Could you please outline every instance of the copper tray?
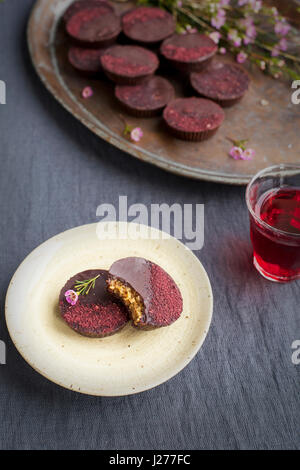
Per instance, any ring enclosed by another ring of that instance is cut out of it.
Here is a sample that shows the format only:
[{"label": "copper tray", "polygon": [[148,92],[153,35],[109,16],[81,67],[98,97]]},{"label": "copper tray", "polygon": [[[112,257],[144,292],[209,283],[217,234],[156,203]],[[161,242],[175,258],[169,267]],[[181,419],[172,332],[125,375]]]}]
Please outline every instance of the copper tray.
[{"label": "copper tray", "polygon": [[[113,86],[107,79],[91,80],[79,76],[66,61],[66,54],[69,42],[65,35],[61,21],[61,16],[72,0],[38,0],[33,8],[28,25],[28,41],[31,57],[36,70],[46,87],[64,107],[98,136],[139,159],[153,164],[174,173],[198,179],[233,184],[246,184],[255,173],[264,167],[283,162],[299,162],[299,153],[300,105],[292,105],[291,100],[292,90],[285,84],[265,76],[257,70],[249,70],[252,80],[250,90],[241,102],[232,108],[226,110],[226,121],[213,139],[200,143],[184,142],[170,136],[163,127],[161,118],[138,119],[128,116],[116,102],[113,95]],[[248,138],[250,146],[256,150],[256,157],[250,162],[234,160],[227,155],[231,145],[227,137],[238,139]],[[121,113],[129,124],[143,127],[144,136],[137,146],[122,136],[123,124],[120,118]],[[86,101],[81,98],[81,90],[88,84],[94,88],[94,97]],[[120,13],[132,7],[135,2],[113,2]],[[187,85],[176,80],[176,89],[178,96],[182,95]],[[266,100],[270,103],[266,106],[261,105],[261,100]]]}]

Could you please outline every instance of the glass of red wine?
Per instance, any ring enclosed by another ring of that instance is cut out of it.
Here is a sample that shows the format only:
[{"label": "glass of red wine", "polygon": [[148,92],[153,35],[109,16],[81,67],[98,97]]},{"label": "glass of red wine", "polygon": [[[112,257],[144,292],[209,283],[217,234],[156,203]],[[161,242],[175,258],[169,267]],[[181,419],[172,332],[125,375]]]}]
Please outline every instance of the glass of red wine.
[{"label": "glass of red wine", "polygon": [[256,269],[267,279],[279,282],[286,282],[300,278],[300,165],[286,164],[282,164],[261,170],[247,185],[246,198],[250,219],[250,234],[253,247],[253,258]]}]

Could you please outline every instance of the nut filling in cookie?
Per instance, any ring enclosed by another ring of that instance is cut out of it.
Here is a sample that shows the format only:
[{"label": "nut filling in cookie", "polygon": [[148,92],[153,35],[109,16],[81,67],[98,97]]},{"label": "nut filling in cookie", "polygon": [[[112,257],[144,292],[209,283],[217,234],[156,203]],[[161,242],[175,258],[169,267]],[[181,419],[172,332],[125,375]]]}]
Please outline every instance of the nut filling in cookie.
[{"label": "nut filling in cookie", "polygon": [[141,296],[132,288],[121,281],[116,279],[112,279],[108,281],[108,288],[109,292],[117,296],[125,305],[129,310],[134,324],[138,325],[144,313],[144,305]]}]

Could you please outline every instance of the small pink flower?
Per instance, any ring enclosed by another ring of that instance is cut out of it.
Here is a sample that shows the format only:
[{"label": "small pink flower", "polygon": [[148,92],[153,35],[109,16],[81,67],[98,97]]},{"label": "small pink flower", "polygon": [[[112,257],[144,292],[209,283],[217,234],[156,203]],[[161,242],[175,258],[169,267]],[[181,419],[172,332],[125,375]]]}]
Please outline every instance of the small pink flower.
[{"label": "small pink flower", "polygon": [[219,29],[225,24],[226,20],[225,16],[217,16],[213,18],[212,17],[211,23],[214,28]]},{"label": "small pink flower", "polygon": [[256,38],[257,34],[256,28],[252,22],[243,23],[246,28],[246,32],[245,30],[246,36],[244,39],[244,44],[247,45],[254,42],[255,38]]},{"label": "small pink flower", "polygon": [[217,31],[210,33],[209,36],[216,44],[218,44],[221,37],[221,34],[218,32]]},{"label": "small pink flower", "polygon": [[228,39],[233,42],[233,43],[235,47],[239,47],[240,46],[242,41],[241,37],[239,37],[238,32],[236,29],[230,29],[228,33]]},{"label": "small pink flower", "polygon": [[239,37],[237,37],[233,42],[234,46],[236,47],[240,47],[242,42],[242,39]]},{"label": "small pink flower", "polygon": [[223,55],[224,55],[228,52],[227,51],[225,47],[221,47],[220,49],[219,47],[219,53]]},{"label": "small pink flower", "polygon": [[264,61],[260,61],[260,66],[261,70],[265,70],[266,68],[266,62]]},{"label": "small pink flower", "polygon": [[73,290],[69,290],[65,292],[65,297],[68,303],[72,305],[75,305],[78,299],[78,294]]},{"label": "small pink flower", "polygon": [[226,15],[226,13],[224,9],[218,9],[217,16],[220,17],[225,17]]},{"label": "small pink flower", "polygon": [[286,36],[289,32],[291,28],[291,26],[285,21],[277,21],[274,28],[276,34],[280,35],[281,36]]},{"label": "small pink flower", "polygon": [[279,56],[280,52],[280,50],[278,46],[279,45],[275,46],[274,46],[271,52],[271,56],[274,57],[275,57]]},{"label": "small pink flower", "polygon": [[262,6],[262,1],[260,0],[250,0],[250,4],[254,12],[254,13],[258,13],[261,10]]},{"label": "small pink flower", "polygon": [[238,6],[243,6],[249,3],[249,0],[239,0],[238,2]]},{"label": "small pink flower", "polygon": [[89,97],[93,96],[93,90],[90,86],[86,86],[85,89],[84,87],[81,94],[84,99],[91,98]]},{"label": "small pink flower", "polygon": [[285,51],[287,50],[288,46],[288,44],[286,38],[282,38],[279,43],[278,46],[280,50]]},{"label": "small pink flower", "polygon": [[256,29],[254,25],[249,25],[246,30],[246,36],[247,36],[252,39],[255,39],[257,34],[257,33]]},{"label": "small pink flower", "polygon": [[233,159],[237,160],[242,159],[243,151],[243,149],[239,147],[235,146],[233,146],[230,151],[229,154]]},{"label": "small pink flower", "polygon": [[192,28],[189,24],[187,27],[187,32],[190,33],[194,33],[198,32],[197,28]]},{"label": "small pink flower", "polygon": [[254,26],[254,22],[252,17],[251,16],[247,16],[249,17],[244,18],[239,21],[240,25],[244,27],[244,28],[248,28],[249,27]]},{"label": "small pink flower", "polygon": [[243,41],[244,45],[248,45],[254,42],[254,40],[247,36],[245,37],[244,37]]},{"label": "small pink flower", "polygon": [[138,127],[131,130],[130,135],[131,140],[135,142],[139,142],[143,136],[143,132],[141,128]]},{"label": "small pink flower", "polygon": [[177,7],[181,8],[182,6],[182,2],[183,1],[179,0],[177,2]]},{"label": "small pink flower", "polygon": [[255,150],[250,148],[245,149],[242,153],[242,154],[240,158],[243,160],[252,160],[254,158],[255,154]]},{"label": "small pink flower", "polygon": [[242,51],[237,55],[236,59],[239,64],[243,64],[247,59],[248,55]]},{"label": "small pink flower", "polygon": [[219,4],[221,5],[219,6],[228,6],[230,2],[230,0],[220,0]]}]

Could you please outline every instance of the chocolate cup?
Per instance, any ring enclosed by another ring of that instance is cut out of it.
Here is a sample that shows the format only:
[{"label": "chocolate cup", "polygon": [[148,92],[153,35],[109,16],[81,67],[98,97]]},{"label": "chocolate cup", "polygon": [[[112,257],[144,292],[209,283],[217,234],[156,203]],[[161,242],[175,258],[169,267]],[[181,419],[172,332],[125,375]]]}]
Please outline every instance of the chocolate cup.
[{"label": "chocolate cup", "polygon": [[[128,113],[137,117],[153,117],[159,115],[167,105],[175,96],[175,91],[171,83],[167,79],[160,76],[155,75],[145,80],[141,87],[133,87],[130,89],[127,87],[122,88],[117,86],[115,89],[115,96],[118,101]],[[142,104],[138,101],[141,95]],[[134,104],[132,104],[132,96],[133,98]],[[123,96],[125,91],[125,97]],[[141,108],[143,104],[144,108]]]},{"label": "chocolate cup", "polygon": [[[67,33],[72,40],[73,44],[88,48],[96,48],[107,47],[115,42],[122,29],[121,26],[121,19],[114,13],[102,6],[92,8],[86,8],[78,11],[70,17],[66,24],[65,28]],[[105,22],[110,25],[110,30],[105,32],[105,35],[100,36],[104,31]]]},{"label": "chocolate cup", "polygon": [[[190,84],[194,91],[196,91],[199,96],[212,100],[223,107],[230,107],[237,103],[241,100],[248,90],[250,82],[250,78],[247,72],[242,68],[235,64],[227,63],[215,60],[207,70],[201,74],[195,73],[190,73]],[[220,89],[220,81],[222,85]],[[226,85],[227,87],[227,94],[226,91]]]},{"label": "chocolate cup", "polygon": [[[140,6],[125,13],[122,17],[122,28],[125,35],[130,41],[145,47],[155,47],[162,43],[167,38],[174,34],[176,28],[176,24],[172,15],[168,12],[157,7]],[[127,22],[128,16],[135,16],[137,13],[147,12],[148,17],[146,21],[142,21],[137,19],[133,22]],[[164,18],[154,18],[158,11],[160,15],[164,15]],[[141,28],[141,30],[137,32],[136,28]],[[154,17],[150,18],[153,13]],[[157,35],[158,30],[159,34]]]},{"label": "chocolate cup", "polygon": [[[187,141],[200,142],[213,136],[217,131],[224,121],[225,115],[221,107],[211,100],[194,97],[188,98],[179,98],[172,101],[164,111],[163,118],[167,128],[175,137]],[[183,121],[181,125],[184,129],[179,128],[178,122]],[[189,115],[193,116],[192,119],[189,123]],[[194,130],[189,130],[190,127],[194,127]],[[209,117],[210,122],[206,122]]]}]

